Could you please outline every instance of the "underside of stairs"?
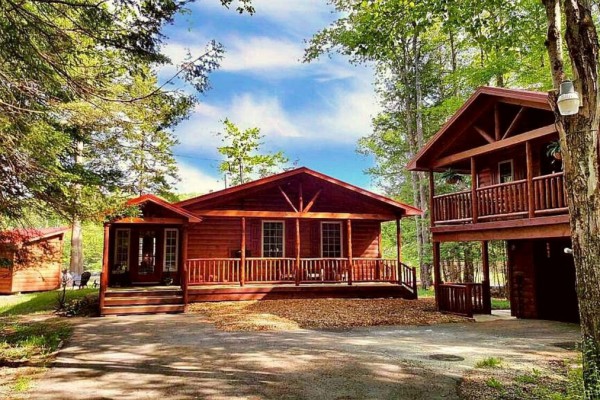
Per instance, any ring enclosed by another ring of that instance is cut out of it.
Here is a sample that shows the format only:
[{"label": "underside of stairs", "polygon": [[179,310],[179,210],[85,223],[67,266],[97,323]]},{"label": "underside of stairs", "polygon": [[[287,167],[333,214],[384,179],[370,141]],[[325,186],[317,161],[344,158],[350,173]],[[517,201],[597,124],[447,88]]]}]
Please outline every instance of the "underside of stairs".
[{"label": "underside of stairs", "polygon": [[104,304],[100,311],[101,315],[120,315],[143,314],[168,313],[180,313],[184,312],[183,292],[180,288],[166,289],[151,289],[138,288],[134,289],[120,290],[110,289],[105,293]]}]

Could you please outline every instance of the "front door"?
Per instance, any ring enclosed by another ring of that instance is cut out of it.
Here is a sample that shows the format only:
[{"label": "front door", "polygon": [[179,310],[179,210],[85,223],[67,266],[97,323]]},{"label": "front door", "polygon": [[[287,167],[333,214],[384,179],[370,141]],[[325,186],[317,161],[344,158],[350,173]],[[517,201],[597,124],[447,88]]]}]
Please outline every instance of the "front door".
[{"label": "front door", "polygon": [[131,279],[132,283],[159,283],[162,278],[162,229],[154,229],[141,229],[132,237],[135,260],[131,269]]}]

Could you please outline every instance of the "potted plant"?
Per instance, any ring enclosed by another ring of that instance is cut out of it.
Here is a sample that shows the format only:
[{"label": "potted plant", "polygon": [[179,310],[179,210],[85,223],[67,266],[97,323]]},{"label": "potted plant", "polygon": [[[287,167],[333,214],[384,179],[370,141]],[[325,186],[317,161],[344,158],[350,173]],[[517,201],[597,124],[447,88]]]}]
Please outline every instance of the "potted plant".
[{"label": "potted plant", "polygon": [[555,158],[557,160],[562,160],[560,140],[554,140],[549,143],[546,148],[546,154],[547,156]]},{"label": "potted plant", "polygon": [[464,177],[455,170],[451,168],[449,168],[441,174],[441,177],[449,184],[455,184],[462,181]]}]

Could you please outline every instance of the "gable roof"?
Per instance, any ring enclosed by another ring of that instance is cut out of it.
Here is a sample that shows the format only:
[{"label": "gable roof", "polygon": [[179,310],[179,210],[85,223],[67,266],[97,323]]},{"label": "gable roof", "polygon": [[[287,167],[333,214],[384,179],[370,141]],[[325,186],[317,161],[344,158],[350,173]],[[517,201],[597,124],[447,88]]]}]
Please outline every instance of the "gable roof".
[{"label": "gable roof", "polygon": [[473,116],[489,105],[493,102],[509,104],[537,109],[547,111],[552,111],[548,99],[548,93],[518,89],[513,89],[483,86],[478,88],[471,96],[461,107],[420,150],[409,162],[407,166],[408,170],[427,170],[426,160],[430,157],[436,146],[442,143],[447,143],[453,136],[454,132],[454,128],[460,124],[468,124],[468,122],[475,122]]},{"label": "gable roof", "polygon": [[417,208],[391,199],[337,179],[305,167],[302,167],[270,176],[236,186],[203,195],[176,203],[177,207],[187,207],[210,200],[231,195],[238,194],[263,186],[275,185],[280,182],[289,178],[304,174],[346,189],[372,200],[374,200],[394,209],[405,216],[421,215],[422,211]]},{"label": "gable roof", "polygon": [[64,235],[64,233],[71,228],[64,226],[66,227],[37,228],[23,228],[7,230],[0,232],[0,243],[24,244]]},{"label": "gable roof", "polygon": [[153,203],[168,210],[181,216],[188,219],[189,222],[201,222],[201,218],[198,217],[184,209],[174,204],[168,202],[152,194],[145,194],[135,198],[131,199],[127,201],[127,205],[140,205],[149,202]]}]

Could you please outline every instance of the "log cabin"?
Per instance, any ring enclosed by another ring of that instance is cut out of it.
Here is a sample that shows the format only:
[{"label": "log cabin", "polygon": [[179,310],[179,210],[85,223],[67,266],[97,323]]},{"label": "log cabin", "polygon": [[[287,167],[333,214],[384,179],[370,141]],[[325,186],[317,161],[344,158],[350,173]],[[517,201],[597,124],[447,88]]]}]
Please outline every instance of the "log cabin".
[{"label": "log cabin", "polygon": [[[508,282],[512,315],[521,318],[535,318],[565,321],[578,321],[578,309],[573,258],[568,252],[571,246],[568,209],[561,162],[558,154],[552,154],[558,137],[554,115],[549,105],[547,93],[501,88],[483,87],[478,89],[418,153],[409,163],[408,170],[428,172],[430,193],[429,211],[433,245],[434,277],[437,303],[440,310],[468,315],[491,312],[488,242],[492,240],[506,241],[508,270]],[[444,242],[463,242],[476,241],[481,243],[483,274],[482,281],[463,284],[442,281],[440,269],[440,244]],[[466,178],[468,189],[443,194],[437,192],[435,174],[449,170],[461,174]]]},{"label": "log cabin", "polygon": [[[141,216],[117,218],[105,224],[103,268],[100,295],[101,315],[165,312],[182,312],[190,302],[233,300],[329,297],[417,297],[415,269],[402,263],[400,257],[400,218],[422,214],[420,210],[303,167],[173,204],[152,195],[146,195],[130,200],[129,204],[140,208]],[[398,245],[395,258],[383,258],[382,253],[381,224],[386,221],[396,221]]]},{"label": "log cabin", "polygon": [[11,230],[0,232],[0,294],[11,294],[25,292],[45,291],[59,289],[61,282],[61,271],[64,233],[70,228],[62,227],[60,228],[36,228]]}]

